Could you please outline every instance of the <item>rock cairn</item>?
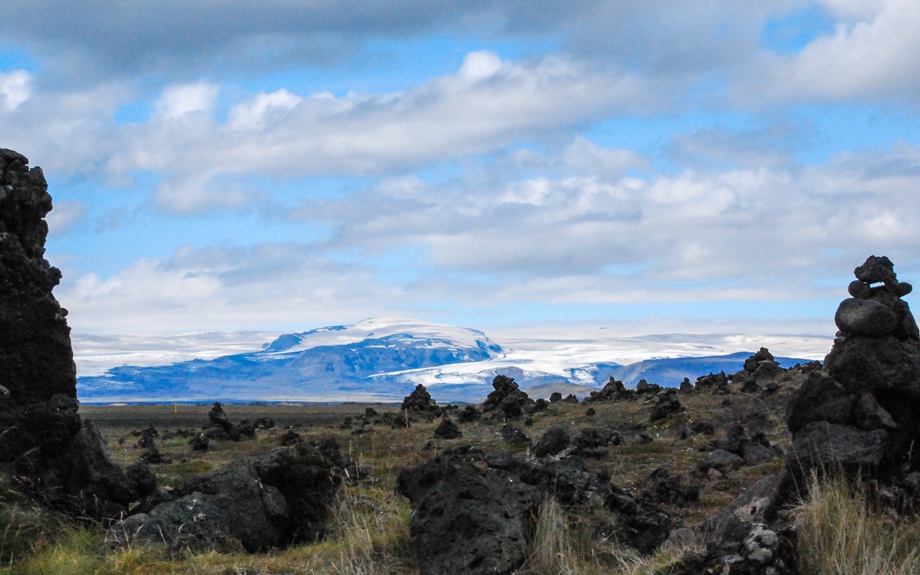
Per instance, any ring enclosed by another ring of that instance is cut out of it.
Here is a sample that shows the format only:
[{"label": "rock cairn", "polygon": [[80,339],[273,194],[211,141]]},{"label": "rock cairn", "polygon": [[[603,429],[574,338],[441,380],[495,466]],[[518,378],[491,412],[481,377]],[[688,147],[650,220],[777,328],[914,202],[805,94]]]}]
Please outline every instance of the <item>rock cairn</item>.
[{"label": "rock cairn", "polygon": [[0,149],[0,367],[0,469],[11,473],[41,500],[71,513],[101,518],[116,517],[131,503],[151,490],[152,474],[142,465],[131,468],[127,472],[118,466],[95,427],[89,422],[80,421],[76,396],[76,371],[65,311],[51,293],[62,274],[43,257],[48,227],[43,217],[53,208],[41,168],[28,168],[28,158],[12,150]]},{"label": "rock cairn", "polygon": [[854,270],[856,278],[847,288],[851,297],[841,302],[835,316],[838,332],[833,348],[825,360],[826,372],[812,372],[790,404],[788,422],[794,438],[789,457],[790,468],[800,479],[813,472],[858,471],[868,477],[873,476],[896,486],[905,484],[905,477],[920,470],[920,458],[912,457],[915,442],[920,432],[920,333],[907,303],[901,298],[912,291],[911,285],[897,280],[892,262],[886,257],[872,256]]},{"label": "rock cairn", "polygon": [[[804,496],[812,476],[843,475],[852,481],[863,480],[878,494],[872,499],[888,507],[891,512],[917,512],[920,506],[920,458],[912,457],[920,426],[920,333],[904,296],[911,292],[910,284],[898,281],[889,258],[872,256],[853,271],[857,279],[848,286],[850,297],[841,303],[834,318],[839,330],[832,350],[825,359],[825,369],[807,365],[807,378],[788,405],[787,424],[793,435],[785,472],[763,479],[746,490],[717,515],[702,523],[696,530],[706,533],[712,541],[705,552],[687,556],[669,571],[673,575],[687,575],[712,572],[790,574],[795,572],[794,528],[782,509]],[[737,444],[741,455],[759,458],[766,457],[768,446],[754,436],[746,441],[743,429],[736,429],[718,443],[723,452]],[[771,357],[753,358],[744,371],[768,379],[772,377]]]}]

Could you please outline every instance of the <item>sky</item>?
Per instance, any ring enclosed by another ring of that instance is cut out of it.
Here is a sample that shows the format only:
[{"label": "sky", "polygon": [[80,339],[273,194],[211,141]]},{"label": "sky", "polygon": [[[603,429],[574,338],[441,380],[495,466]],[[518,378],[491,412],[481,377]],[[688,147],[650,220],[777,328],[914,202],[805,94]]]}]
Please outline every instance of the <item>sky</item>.
[{"label": "sky", "polygon": [[176,0],[79,3],[62,0],[6,0],[0,22],[0,147],[18,150],[44,171],[54,201],[46,257],[64,273],[56,292],[75,334],[158,334],[242,330],[297,331],[378,316],[398,316],[486,329],[588,325],[642,332],[779,332],[833,335],[833,314],[856,268],[869,254],[890,256],[902,281],[920,280],[920,4],[914,0],[665,0],[313,1]]}]

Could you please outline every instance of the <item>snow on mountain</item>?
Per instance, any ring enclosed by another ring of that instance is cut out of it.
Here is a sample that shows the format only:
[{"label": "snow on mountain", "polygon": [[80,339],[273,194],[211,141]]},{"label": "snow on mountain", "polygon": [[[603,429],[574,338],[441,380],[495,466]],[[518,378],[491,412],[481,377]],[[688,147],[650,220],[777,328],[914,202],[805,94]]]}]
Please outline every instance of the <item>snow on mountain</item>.
[{"label": "snow on mountain", "polygon": [[[174,346],[148,345],[146,363],[113,365],[102,371],[102,358],[123,359],[137,356],[135,352],[101,354],[102,342],[89,349],[95,353],[92,373],[79,372],[78,385],[81,401],[94,402],[133,401],[398,401],[417,384],[424,384],[438,401],[478,401],[490,392],[492,379],[499,374],[513,376],[523,388],[549,389],[560,386],[579,386],[583,393],[603,385],[611,375],[631,385],[641,377],[665,385],[677,385],[683,377],[694,377],[715,371],[737,372],[747,354],[760,347],[752,342],[726,336],[702,338],[688,335],[621,337],[608,333],[588,337],[557,334],[553,337],[511,339],[508,345],[499,345],[479,330],[393,318],[373,318],[349,325],[332,326],[277,336],[258,351],[240,352],[243,339],[209,336],[208,354],[185,361],[168,361],[181,352]],[[829,341],[815,337],[806,359],[824,357],[818,350],[830,348]],[[161,365],[152,365],[154,349],[169,349]],[[80,367],[81,349],[75,339],[75,354]],[[776,338],[762,341],[761,346],[783,342]],[[215,355],[221,347],[231,353]],[[787,359],[785,365],[799,360]]]},{"label": "snow on mountain", "polygon": [[461,349],[467,348],[480,349],[494,353],[500,352],[501,348],[489,340],[482,331],[441,324],[426,323],[398,318],[370,318],[355,324],[325,327],[299,333],[282,335],[265,347],[263,354],[297,353],[322,346],[336,346],[354,344],[369,340],[386,340],[392,342],[400,340],[425,346]]}]

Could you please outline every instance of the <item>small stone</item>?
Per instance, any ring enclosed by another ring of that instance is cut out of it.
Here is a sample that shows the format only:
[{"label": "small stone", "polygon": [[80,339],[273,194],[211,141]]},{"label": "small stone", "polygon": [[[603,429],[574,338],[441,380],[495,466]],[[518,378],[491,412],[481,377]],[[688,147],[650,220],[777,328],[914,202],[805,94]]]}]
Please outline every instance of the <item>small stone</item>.
[{"label": "small stone", "polygon": [[880,337],[891,334],[897,329],[898,323],[897,314],[891,309],[875,300],[850,298],[843,301],[839,306],[835,316],[835,323],[841,331],[849,334],[873,337]]},{"label": "small stone", "polygon": [[871,295],[871,287],[867,283],[857,280],[853,280],[848,287],[848,293],[853,297],[859,299],[868,299]]}]

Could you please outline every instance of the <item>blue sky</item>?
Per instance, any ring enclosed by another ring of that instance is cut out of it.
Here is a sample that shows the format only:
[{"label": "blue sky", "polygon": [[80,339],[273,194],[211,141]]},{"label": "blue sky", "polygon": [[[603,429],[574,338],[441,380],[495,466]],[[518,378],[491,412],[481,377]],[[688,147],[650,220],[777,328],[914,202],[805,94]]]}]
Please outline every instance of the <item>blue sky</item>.
[{"label": "blue sky", "polygon": [[0,26],[0,146],[17,150],[44,169],[54,201],[47,258],[65,274],[56,292],[76,333],[165,333],[231,330],[300,330],[375,316],[399,316],[485,328],[577,322],[646,330],[777,330],[833,332],[832,315],[856,267],[870,254],[890,256],[902,280],[920,279],[920,65],[920,5],[914,0],[703,0],[690,2],[589,0],[573,2],[372,0],[312,2],[179,1],[76,4],[59,0],[8,0]]}]

